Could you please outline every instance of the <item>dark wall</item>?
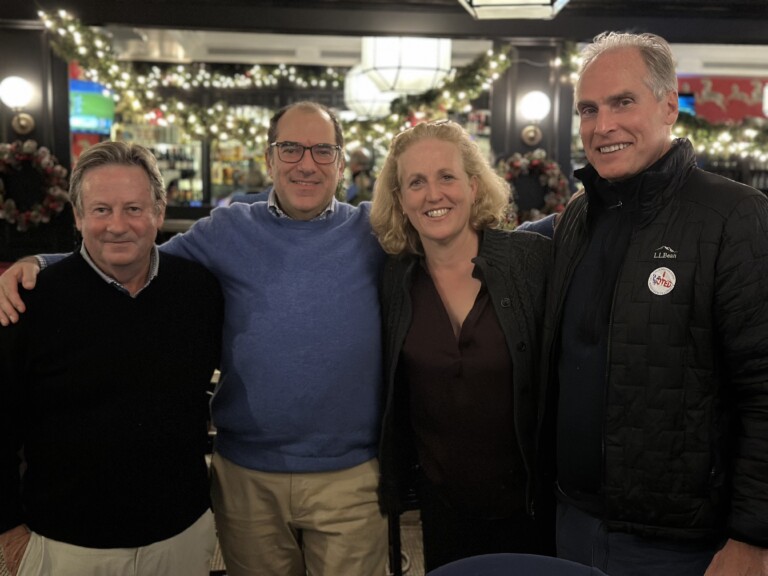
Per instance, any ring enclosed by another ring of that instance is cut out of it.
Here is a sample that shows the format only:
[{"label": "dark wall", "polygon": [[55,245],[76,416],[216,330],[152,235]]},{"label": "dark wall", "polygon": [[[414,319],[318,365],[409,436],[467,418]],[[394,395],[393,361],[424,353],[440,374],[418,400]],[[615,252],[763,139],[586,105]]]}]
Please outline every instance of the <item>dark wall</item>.
[{"label": "dark wall", "polygon": [[[561,45],[551,41],[547,42],[543,41],[535,44],[514,46],[509,56],[511,65],[507,72],[494,84],[492,96],[492,149],[497,154],[525,153],[538,148],[545,148],[558,160],[558,143],[560,139],[557,106],[560,99],[561,85],[550,64],[561,53]],[[551,103],[551,111],[538,125],[542,132],[543,137],[540,143],[532,146],[527,145],[522,138],[522,129],[531,123],[523,118],[519,110],[519,99],[532,90],[542,91],[549,96]],[[570,119],[566,118],[566,130],[570,130]],[[569,153],[563,156],[567,166]]]},{"label": "dark wall", "polygon": [[[12,111],[0,102],[0,142],[22,141],[30,139],[50,149],[64,167],[69,168],[70,162],[68,112],[67,64],[51,54],[42,26],[19,22],[13,23],[0,21],[0,45],[5,56],[0,61],[0,80],[10,76],[21,76],[34,86],[34,96],[25,111],[35,119],[35,129],[27,135],[16,135],[11,125]],[[67,207],[62,213],[57,215],[48,223],[19,233],[14,224],[0,220],[0,261],[12,261],[30,253],[68,251],[72,249],[75,237],[71,210]],[[37,192],[23,187],[43,186],[39,177],[25,180],[11,174],[3,177],[10,188],[15,188],[15,193],[19,194],[18,183],[23,183],[21,194],[25,197],[32,197]],[[15,179],[12,186],[10,179]]]},{"label": "dark wall", "polygon": [[35,92],[32,100],[25,111],[33,117],[36,123],[35,128],[30,134],[24,136],[16,135],[11,126],[12,113],[5,105],[0,103],[0,139],[4,142],[32,139],[42,146],[47,146],[59,159],[63,165],[69,166],[69,141],[67,81],[67,72],[66,63],[52,54],[41,25],[31,25],[27,23],[12,23],[0,21],[0,44],[6,57],[0,58],[0,80],[10,76],[19,76],[27,80],[33,85]]}]

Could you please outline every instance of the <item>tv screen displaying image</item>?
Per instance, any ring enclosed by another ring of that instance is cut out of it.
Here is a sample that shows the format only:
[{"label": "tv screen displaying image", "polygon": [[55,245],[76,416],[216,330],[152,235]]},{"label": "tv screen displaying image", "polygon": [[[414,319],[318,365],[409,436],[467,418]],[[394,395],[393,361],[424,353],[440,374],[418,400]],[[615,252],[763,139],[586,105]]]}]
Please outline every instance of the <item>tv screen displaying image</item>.
[{"label": "tv screen displaying image", "polygon": [[679,111],[690,115],[695,117],[695,95],[692,93],[679,93],[678,97],[679,99]]},{"label": "tv screen displaying image", "polygon": [[113,100],[104,86],[98,83],[90,81],[71,79],[69,92],[70,100],[70,131],[75,132],[109,135],[114,121],[114,114],[115,106]]}]

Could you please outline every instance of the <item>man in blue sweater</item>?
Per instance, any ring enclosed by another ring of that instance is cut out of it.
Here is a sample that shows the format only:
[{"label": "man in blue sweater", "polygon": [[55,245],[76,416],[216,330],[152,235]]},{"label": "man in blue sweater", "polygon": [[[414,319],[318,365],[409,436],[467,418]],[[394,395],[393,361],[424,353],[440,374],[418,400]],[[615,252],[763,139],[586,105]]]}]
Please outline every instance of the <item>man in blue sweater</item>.
[{"label": "man in blue sweater", "polygon": [[[161,251],[200,262],[219,277],[226,301],[221,380],[211,404],[217,436],[212,466],[214,512],[227,571],[230,576],[384,575],[388,548],[386,519],[380,514],[377,496],[378,474],[377,450],[381,389],[381,351],[378,284],[384,254],[370,230],[368,202],[356,208],[333,199],[344,172],[342,128],[332,110],[312,102],[300,102],[279,110],[271,120],[266,162],[274,187],[268,201],[220,208],[162,246]],[[24,306],[16,296],[14,312],[0,313],[2,323]],[[15,287],[15,280],[6,283],[6,292]]]},{"label": "man in blue sweater", "polygon": [[172,238],[163,250],[199,261],[215,273],[222,283],[226,300],[222,378],[211,405],[218,433],[213,464],[213,500],[225,563],[230,575],[363,575],[384,574],[387,550],[387,528],[377,504],[378,465],[376,461],[381,389],[380,327],[377,288],[383,254],[370,230],[367,205],[357,208],[337,202],[333,195],[343,175],[342,132],[332,111],[311,103],[299,103],[277,113],[271,122],[266,160],[275,187],[267,203],[236,204],[212,212],[211,217],[197,222],[187,233]]}]

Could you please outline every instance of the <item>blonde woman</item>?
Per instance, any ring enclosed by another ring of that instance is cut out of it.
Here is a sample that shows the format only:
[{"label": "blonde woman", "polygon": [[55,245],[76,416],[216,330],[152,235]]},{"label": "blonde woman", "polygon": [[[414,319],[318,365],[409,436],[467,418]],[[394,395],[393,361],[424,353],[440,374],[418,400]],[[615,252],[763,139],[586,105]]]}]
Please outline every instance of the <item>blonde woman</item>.
[{"label": "blonde woman", "polygon": [[505,181],[497,175],[464,129],[451,121],[418,124],[395,137],[376,185],[371,216],[372,228],[389,257],[384,273],[382,297],[385,350],[386,401],[380,452],[383,502],[388,514],[400,514],[400,499],[411,471],[417,470],[417,492],[421,509],[426,571],[460,558],[494,552],[552,553],[553,549],[551,523],[532,519],[535,485],[536,407],[540,328],[542,321],[549,240],[537,234],[494,230],[506,207],[510,191]]}]

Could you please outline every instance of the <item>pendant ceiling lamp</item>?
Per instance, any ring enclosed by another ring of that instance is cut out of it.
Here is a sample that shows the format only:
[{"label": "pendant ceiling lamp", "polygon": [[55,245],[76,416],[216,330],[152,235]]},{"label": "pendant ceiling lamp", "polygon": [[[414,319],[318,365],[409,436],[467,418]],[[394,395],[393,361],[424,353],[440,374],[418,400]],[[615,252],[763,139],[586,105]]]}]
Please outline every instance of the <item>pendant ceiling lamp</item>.
[{"label": "pendant ceiling lamp", "polygon": [[570,0],[459,0],[460,4],[476,19],[553,19]]},{"label": "pendant ceiling lamp", "polygon": [[360,64],[350,69],[345,78],[344,91],[344,98],[346,106],[360,117],[371,118],[380,118],[386,116],[390,113],[390,105],[393,100],[403,94],[393,91],[381,91],[378,87],[365,72]]},{"label": "pendant ceiling lamp", "polygon": [[361,65],[364,72],[384,92],[400,92],[406,94],[416,94],[439,87],[451,71],[451,39],[442,39],[407,37],[364,37],[362,41]]}]

